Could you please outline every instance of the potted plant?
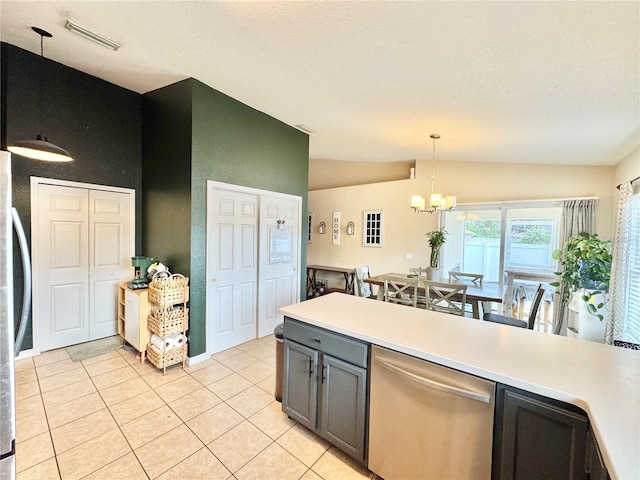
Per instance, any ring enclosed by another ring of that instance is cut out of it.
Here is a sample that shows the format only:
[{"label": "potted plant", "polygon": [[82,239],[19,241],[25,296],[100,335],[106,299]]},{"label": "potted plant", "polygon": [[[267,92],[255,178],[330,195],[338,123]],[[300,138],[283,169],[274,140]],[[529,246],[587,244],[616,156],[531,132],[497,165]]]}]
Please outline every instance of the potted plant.
[{"label": "potted plant", "polygon": [[446,237],[447,233],[443,226],[428,233],[426,235],[428,239],[431,250],[428,274],[428,280],[440,281],[441,277],[440,252],[442,247],[446,241]]},{"label": "potted plant", "polygon": [[560,276],[559,281],[551,283],[552,286],[561,287],[562,303],[568,304],[572,296],[581,289],[585,289],[580,298],[586,303],[587,311],[602,321],[604,317],[601,311],[606,305],[607,301],[606,296],[609,286],[611,270],[612,252],[612,242],[599,239],[597,234],[590,234],[586,232],[580,232],[577,236],[571,237],[567,240],[563,248],[553,251],[553,259],[558,261],[562,271],[555,273]]}]

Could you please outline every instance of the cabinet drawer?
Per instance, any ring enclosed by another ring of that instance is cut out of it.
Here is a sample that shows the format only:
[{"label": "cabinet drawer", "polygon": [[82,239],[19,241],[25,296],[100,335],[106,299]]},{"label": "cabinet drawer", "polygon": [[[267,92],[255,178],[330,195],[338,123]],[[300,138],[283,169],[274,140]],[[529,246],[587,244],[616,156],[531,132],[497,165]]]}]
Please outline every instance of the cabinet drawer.
[{"label": "cabinet drawer", "polygon": [[306,346],[348,362],[352,364],[366,368],[368,355],[368,344],[349,337],[338,334],[285,317],[284,337]]}]

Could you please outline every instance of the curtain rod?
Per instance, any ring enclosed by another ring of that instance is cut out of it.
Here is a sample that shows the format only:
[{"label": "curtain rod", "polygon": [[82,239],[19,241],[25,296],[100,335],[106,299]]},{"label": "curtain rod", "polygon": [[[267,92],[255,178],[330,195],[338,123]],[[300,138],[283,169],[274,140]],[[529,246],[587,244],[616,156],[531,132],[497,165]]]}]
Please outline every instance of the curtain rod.
[{"label": "curtain rod", "polygon": [[[636,177],[629,182],[632,184],[637,181],[640,180],[640,176],[638,176]],[[616,186],[618,187],[615,187],[619,190],[622,185],[622,183]]]},{"label": "curtain rod", "polygon": [[464,203],[458,203],[458,206],[492,205],[516,204],[539,203],[555,203],[564,201],[575,200],[597,200],[600,198],[596,196],[590,197],[571,197],[563,198],[543,199],[521,200],[507,201],[509,200],[501,201],[484,202]]}]

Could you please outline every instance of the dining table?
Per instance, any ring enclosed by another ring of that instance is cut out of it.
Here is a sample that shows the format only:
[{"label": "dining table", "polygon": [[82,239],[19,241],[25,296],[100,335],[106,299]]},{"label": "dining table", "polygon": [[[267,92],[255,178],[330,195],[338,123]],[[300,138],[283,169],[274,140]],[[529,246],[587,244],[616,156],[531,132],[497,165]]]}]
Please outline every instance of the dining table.
[{"label": "dining table", "polygon": [[[462,285],[467,285],[466,302],[472,305],[473,318],[480,319],[480,302],[491,302],[502,303],[506,287],[505,285],[501,285],[497,282],[485,282],[481,285],[471,281],[451,280],[444,278],[438,281],[440,283],[448,283],[453,286]],[[400,286],[402,285],[402,279],[406,279],[410,278],[410,274],[398,273],[387,273],[363,279],[363,282],[378,286],[377,300],[384,300],[384,277],[394,277],[394,281]],[[425,295],[425,286],[424,281],[427,280],[426,276],[419,276],[418,289],[418,295]]]}]

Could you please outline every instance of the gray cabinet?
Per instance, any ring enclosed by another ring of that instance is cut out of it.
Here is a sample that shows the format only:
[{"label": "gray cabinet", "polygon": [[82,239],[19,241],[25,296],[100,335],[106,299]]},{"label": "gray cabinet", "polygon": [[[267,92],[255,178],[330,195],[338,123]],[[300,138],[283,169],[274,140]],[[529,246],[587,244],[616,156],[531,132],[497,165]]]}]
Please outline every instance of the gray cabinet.
[{"label": "gray cabinet", "polygon": [[589,480],[610,480],[610,476],[609,476],[596,440],[593,431],[589,429],[587,440],[587,447],[585,463],[586,463],[586,470]]},{"label": "gray cabinet", "polygon": [[366,395],[368,344],[357,340],[287,318],[285,318],[284,335],[284,360],[283,411],[291,417],[360,462],[365,464],[366,408]]},{"label": "gray cabinet", "polygon": [[292,418],[309,429],[316,431],[317,406],[318,402],[317,393],[318,388],[317,379],[318,361],[319,355],[318,351],[284,338],[284,372],[283,395],[283,410]]},{"label": "gray cabinet", "polygon": [[494,436],[493,475],[494,480],[501,479],[534,480],[543,479],[574,480],[584,480],[588,478],[585,469],[585,456],[587,440],[588,420],[586,414],[577,407],[500,384],[497,390]]}]

